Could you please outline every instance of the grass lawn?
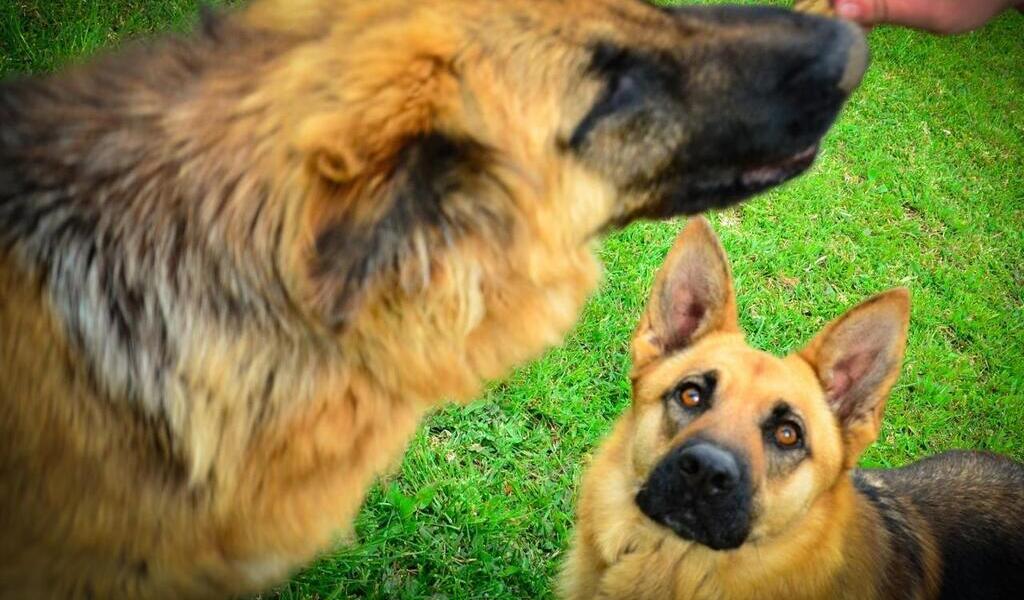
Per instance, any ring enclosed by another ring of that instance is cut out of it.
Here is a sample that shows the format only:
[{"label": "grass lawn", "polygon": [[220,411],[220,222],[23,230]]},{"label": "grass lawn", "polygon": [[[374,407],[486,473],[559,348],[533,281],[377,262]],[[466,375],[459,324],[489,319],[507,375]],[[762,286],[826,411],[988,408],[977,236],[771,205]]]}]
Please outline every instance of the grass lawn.
[{"label": "grass lawn", "polygon": [[[881,29],[871,33],[873,63],[866,80],[827,139],[817,166],[801,179],[742,206],[712,216],[734,265],[742,322],[753,345],[782,354],[798,346],[823,324],[866,296],[898,284],[910,287],[914,297],[907,361],[889,405],[883,433],[864,459],[866,466],[891,466],[950,448],[985,448],[1024,459],[1024,43],[1024,15],[1008,13],[981,32],[954,38],[938,38],[903,30]],[[546,598],[572,529],[575,488],[586,460],[628,402],[628,340],[655,271],[680,225],[672,222],[638,224],[606,240],[601,252],[607,266],[606,280],[564,345],[492,387],[481,402],[439,411],[423,424],[399,471],[374,487],[357,522],[358,542],[327,555],[280,589],[280,598]],[[72,58],[145,31],[185,27],[195,16],[192,0],[7,0],[0,3],[0,74],[52,70]]]}]

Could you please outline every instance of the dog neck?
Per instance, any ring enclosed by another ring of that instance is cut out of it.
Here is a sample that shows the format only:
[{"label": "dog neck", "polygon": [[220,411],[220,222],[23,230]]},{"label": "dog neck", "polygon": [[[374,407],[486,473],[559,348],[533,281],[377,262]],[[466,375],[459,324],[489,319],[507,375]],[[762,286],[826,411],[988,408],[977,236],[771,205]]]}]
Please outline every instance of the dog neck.
[{"label": "dog neck", "polygon": [[902,495],[891,489],[877,472],[858,470],[851,474],[860,516],[858,523],[871,532],[870,540],[865,539],[863,545],[873,559],[868,571],[856,575],[866,577],[870,573],[876,578],[879,597],[926,598],[934,597],[939,588],[940,576],[933,567],[941,562],[928,522],[920,515],[909,497]]},{"label": "dog neck", "polygon": [[[205,477],[222,436],[202,430],[224,419],[204,413],[215,403],[203,400],[228,391],[254,420],[275,411],[280,399],[306,395],[324,356],[303,330],[289,274],[296,272],[285,249],[298,234],[302,198],[294,198],[295,176],[273,183],[265,173],[282,173],[281,123],[267,117],[291,112],[267,109],[277,99],[264,97],[252,80],[273,75],[276,61],[300,41],[283,35],[244,29],[229,20],[208,23],[194,38],[161,40],[73,70],[59,78],[16,81],[0,87],[0,253],[39,284],[45,305],[51,308],[103,401],[125,408],[171,434],[174,457],[195,480]],[[296,381],[283,381],[285,372],[294,374]],[[226,36],[223,27],[240,27]]]}]

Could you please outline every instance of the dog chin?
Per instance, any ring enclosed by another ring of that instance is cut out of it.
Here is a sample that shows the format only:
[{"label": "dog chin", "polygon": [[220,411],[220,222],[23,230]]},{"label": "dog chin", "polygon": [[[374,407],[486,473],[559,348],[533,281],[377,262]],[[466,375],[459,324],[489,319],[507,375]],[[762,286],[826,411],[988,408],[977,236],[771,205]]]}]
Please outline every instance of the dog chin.
[{"label": "dog chin", "polygon": [[659,193],[661,199],[645,206],[621,221],[627,222],[637,218],[664,219],[682,215],[698,214],[709,209],[722,208],[734,205],[755,195],[782,184],[802,174],[812,166],[818,154],[818,145],[814,144],[777,161],[745,167],[719,168],[698,174],[684,175],[674,182],[665,184]]},{"label": "dog chin", "polygon": [[714,533],[711,529],[704,527],[694,527],[680,521],[675,520],[672,516],[666,516],[658,522],[671,530],[680,538],[700,544],[714,551],[725,551],[734,550],[745,544],[748,536],[745,532],[736,533],[730,532],[720,532]]}]

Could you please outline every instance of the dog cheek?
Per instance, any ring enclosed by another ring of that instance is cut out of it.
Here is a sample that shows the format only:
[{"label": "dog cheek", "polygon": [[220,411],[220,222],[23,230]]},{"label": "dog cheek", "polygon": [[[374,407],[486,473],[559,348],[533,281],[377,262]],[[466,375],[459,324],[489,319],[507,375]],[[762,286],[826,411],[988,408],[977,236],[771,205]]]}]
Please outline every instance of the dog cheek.
[{"label": "dog cheek", "polygon": [[[806,463],[789,475],[783,485],[775,485],[776,489],[771,492],[760,494],[753,531],[758,537],[765,536],[770,537],[790,527],[792,523],[805,515],[819,494],[820,478],[812,464]],[[772,486],[769,481],[766,486]]]},{"label": "dog cheek", "polygon": [[634,474],[638,480],[644,480],[648,478],[657,463],[668,450],[667,439],[663,439],[664,410],[649,408],[641,411],[635,426],[635,433],[632,454],[632,463]]}]

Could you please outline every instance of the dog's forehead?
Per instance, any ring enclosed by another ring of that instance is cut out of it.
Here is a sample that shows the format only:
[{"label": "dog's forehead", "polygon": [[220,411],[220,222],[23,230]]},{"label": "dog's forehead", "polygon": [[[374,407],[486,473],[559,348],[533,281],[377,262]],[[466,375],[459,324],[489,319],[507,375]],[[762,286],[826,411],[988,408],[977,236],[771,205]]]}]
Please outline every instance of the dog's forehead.
[{"label": "dog's forehead", "polygon": [[722,398],[741,398],[746,402],[757,401],[771,403],[779,400],[804,403],[813,400],[820,388],[810,368],[796,356],[781,358],[749,346],[740,335],[717,335],[696,344],[691,348],[668,357],[637,381],[636,396],[640,399],[656,399],[688,377],[713,373],[716,383],[716,395]]},{"label": "dog's forehead", "polygon": [[806,404],[814,398],[820,388],[815,378],[808,376],[808,370],[804,368],[805,364],[788,358],[780,358],[766,352],[750,349],[746,355],[722,356],[722,368],[718,370],[717,385],[722,399],[735,398],[746,403],[757,402],[766,404],[766,411],[780,402],[791,404]]}]

